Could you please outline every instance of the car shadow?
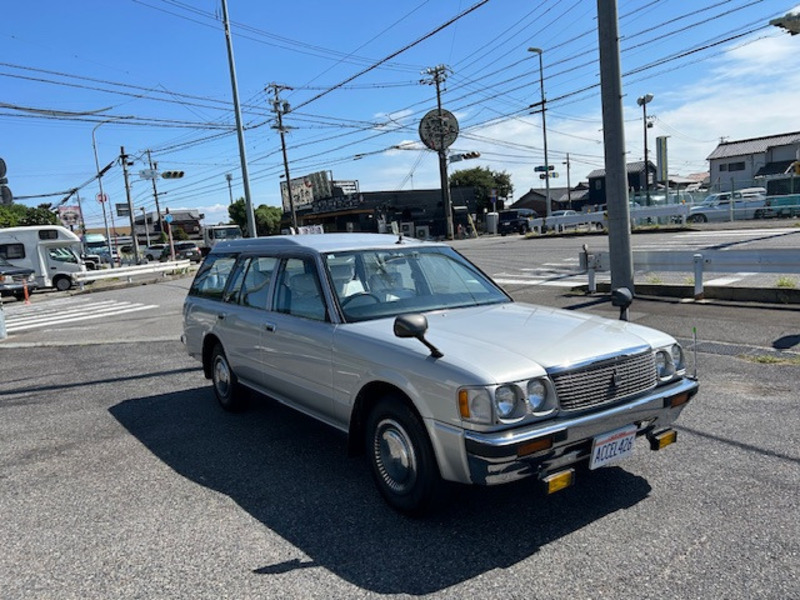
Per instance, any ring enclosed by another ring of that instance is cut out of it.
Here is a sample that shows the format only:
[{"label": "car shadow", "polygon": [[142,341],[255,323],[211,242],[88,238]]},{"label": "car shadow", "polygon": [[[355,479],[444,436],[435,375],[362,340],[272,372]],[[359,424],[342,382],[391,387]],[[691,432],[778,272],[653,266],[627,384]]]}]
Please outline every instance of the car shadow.
[{"label": "car shadow", "polygon": [[227,495],[256,519],[304,552],[311,560],[296,559],[280,563],[246,565],[254,573],[268,575],[321,566],[353,584],[376,593],[420,595],[438,591],[498,568],[507,568],[533,555],[543,546],[612,513],[629,508],[646,498],[651,489],[646,480],[615,466],[579,475],[578,485],[550,497],[543,494],[536,482],[526,480],[494,488],[458,486],[444,509],[427,519],[410,519],[397,514],[385,505],[374,487],[365,460],[347,458],[345,435],[268,399],[259,397],[244,414],[227,414],[219,408],[210,389],[206,387],[124,401],[110,408],[111,414],[150,451],[179,474],[200,485]]}]

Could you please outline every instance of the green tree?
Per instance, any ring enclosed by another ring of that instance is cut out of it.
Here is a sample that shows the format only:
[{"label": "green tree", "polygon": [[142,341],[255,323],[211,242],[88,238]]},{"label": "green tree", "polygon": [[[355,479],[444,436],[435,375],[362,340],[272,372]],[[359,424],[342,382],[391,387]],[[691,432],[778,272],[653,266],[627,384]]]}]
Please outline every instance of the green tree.
[{"label": "green tree", "polygon": [[282,216],[282,209],[278,207],[264,205],[260,205],[254,212],[255,214],[256,226],[259,236],[275,235],[280,233],[280,224]]},{"label": "green tree", "polygon": [[[282,211],[279,207],[268,206],[263,204],[254,209],[254,214],[256,222],[256,228],[259,236],[274,235],[280,233],[280,223],[282,215]],[[246,207],[244,198],[240,198],[230,205],[228,211],[231,222],[239,226],[243,231],[247,231],[247,224]]]},{"label": "green tree", "polygon": [[50,203],[44,203],[34,208],[19,204],[11,203],[13,204],[0,206],[0,227],[28,226],[37,225],[58,225],[60,222]]},{"label": "green tree", "polygon": [[449,178],[450,187],[474,187],[478,210],[491,209],[491,190],[496,189],[498,201],[503,202],[512,197],[513,189],[509,175],[505,171],[501,172],[492,171],[487,167],[477,167],[473,168],[455,171]]}]

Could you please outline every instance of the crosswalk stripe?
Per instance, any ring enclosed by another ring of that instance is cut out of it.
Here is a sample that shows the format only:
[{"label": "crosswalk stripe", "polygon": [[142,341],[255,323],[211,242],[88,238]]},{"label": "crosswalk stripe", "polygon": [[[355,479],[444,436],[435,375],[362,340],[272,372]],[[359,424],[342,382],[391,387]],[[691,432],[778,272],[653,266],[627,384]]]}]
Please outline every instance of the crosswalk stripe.
[{"label": "crosswalk stripe", "polygon": [[86,303],[76,306],[70,306],[68,302],[66,307],[60,304],[43,307],[34,305],[25,308],[30,310],[16,311],[6,316],[6,329],[10,333],[45,327],[98,319],[148,310],[159,307],[154,305],[126,302],[107,301],[105,302]]}]

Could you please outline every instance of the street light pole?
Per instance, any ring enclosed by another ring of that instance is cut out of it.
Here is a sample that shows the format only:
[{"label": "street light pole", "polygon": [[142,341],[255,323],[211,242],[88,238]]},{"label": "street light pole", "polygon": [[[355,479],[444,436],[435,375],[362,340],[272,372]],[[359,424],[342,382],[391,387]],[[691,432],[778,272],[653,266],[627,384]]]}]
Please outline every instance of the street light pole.
[{"label": "street light pole", "polygon": [[638,98],[637,103],[642,107],[643,113],[644,150],[645,187],[646,201],[646,205],[650,205],[649,172],[648,152],[647,117],[646,105],[655,97],[649,93]]},{"label": "street light pole", "polygon": [[229,202],[231,206],[233,202],[233,200],[231,183],[233,176],[232,178],[232,174],[228,173],[225,176],[228,184],[229,192]]},{"label": "street light pole", "polygon": [[546,196],[546,215],[548,219],[551,215],[550,186],[550,168],[548,156],[547,134],[546,125],[546,103],[543,79],[543,60],[542,56],[543,52],[541,48],[529,47],[528,51],[538,54],[539,60],[541,107],[544,151]]}]

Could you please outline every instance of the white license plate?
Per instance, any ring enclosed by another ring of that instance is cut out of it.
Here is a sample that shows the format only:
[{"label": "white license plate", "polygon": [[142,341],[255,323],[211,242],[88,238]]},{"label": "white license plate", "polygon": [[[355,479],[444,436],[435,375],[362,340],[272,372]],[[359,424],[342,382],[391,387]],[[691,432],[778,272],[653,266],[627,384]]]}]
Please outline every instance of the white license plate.
[{"label": "white license plate", "polygon": [[631,425],[596,437],[593,442],[592,451],[590,462],[590,469],[596,469],[603,466],[617,462],[631,455],[633,451],[637,429],[636,425]]}]

